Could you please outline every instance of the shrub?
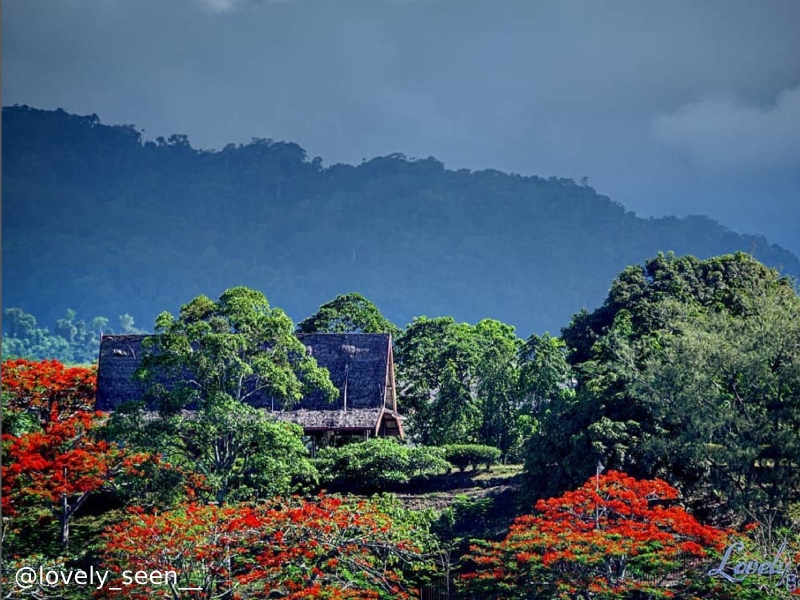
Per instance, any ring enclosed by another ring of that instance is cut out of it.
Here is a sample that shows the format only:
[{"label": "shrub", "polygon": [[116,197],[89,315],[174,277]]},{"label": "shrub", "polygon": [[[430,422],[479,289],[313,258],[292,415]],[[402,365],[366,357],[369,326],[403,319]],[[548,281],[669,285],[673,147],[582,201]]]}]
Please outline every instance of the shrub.
[{"label": "shrub", "polygon": [[406,483],[414,477],[423,477],[436,474],[452,466],[444,460],[442,449],[430,447],[410,447],[391,439],[375,438],[362,442],[348,444],[339,448],[324,448],[318,452],[317,467],[323,482],[346,486],[350,489],[379,490]]},{"label": "shrub", "polygon": [[445,460],[463,472],[470,465],[474,471],[481,465],[485,465],[486,469],[499,461],[502,452],[497,448],[491,446],[472,444],[465,445],[459,444],[443,446]]}]

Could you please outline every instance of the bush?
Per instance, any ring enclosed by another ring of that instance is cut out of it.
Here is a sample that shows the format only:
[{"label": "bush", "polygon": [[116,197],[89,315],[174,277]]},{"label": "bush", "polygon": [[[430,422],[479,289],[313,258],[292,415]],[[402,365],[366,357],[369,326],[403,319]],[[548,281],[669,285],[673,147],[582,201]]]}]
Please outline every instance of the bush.
[{"label": "bush", "polygon": [[474,471],[481,465],[485,465],[486,469],[498,462],[501,456],[501,451],[497,448],[491,446],[472,444],[455,444],[443,446],[444,454],[444,459],[463,472],[470,465]]},{"label": "bush", "polygon": [[415,477],[424,477],[435,474],[452,467],[443,459],[443,449],[431,447],[410,447],[391,439],[375,438],[362,442],[348,444],[339,448],[325,448],[319,451],[316,465],[323,483],[345,486],[349,489],[370,490],[380,490],[406,483]]}]

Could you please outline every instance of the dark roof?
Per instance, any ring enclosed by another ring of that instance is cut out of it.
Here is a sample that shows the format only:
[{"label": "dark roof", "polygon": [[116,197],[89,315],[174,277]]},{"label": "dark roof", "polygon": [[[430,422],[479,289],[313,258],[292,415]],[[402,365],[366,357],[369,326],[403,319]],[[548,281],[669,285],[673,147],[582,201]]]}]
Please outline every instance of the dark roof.
[{"label": "dark roof", "polygon": [[383,411],[379,409],[370,409],[336,410],[317,410],[301,409],[288,411],[280,413],[285,420],[302,425],[306,431],[320,431],[329,430],[344,431],[351,430],[355,431],[374,430]]},{"label": "dark roof", "polygon": [[[339,390],[339,396],[334,402],[327,402],[321,393],[311,393],[284,414],[285,419],[299,423],[307,429],[374,429],[384,409],[386,379],[391,345],[390,334],[353,334],[301,334],[297,337],[302,341],[320,366],[328,369],[332,381]],[[96,408],[107,412],[127,401],[143,399],[144,389],[131,377],[141,362],[143,352],[142,343],[147,335],[113,335],[102,337],[100,348]],[[281,410],[281,404],[264,395],[250,401],[253,406]]]},{"label": "dark roof", "polygon": [[110,335],[101,337],[97,382],[96,409],[104,411],[112,410],[124,402],[142,399],[143,395],[142,385],[133,380],[133,374],[140,364],[143,350],[142,345],[145,335]]}]

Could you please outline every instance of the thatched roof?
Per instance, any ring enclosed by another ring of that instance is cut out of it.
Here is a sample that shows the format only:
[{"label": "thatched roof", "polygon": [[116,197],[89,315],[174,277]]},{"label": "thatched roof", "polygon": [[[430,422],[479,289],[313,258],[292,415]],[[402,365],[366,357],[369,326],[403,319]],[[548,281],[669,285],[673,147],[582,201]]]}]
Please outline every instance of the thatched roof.
[{"label": "thatched roof", "polygon": [[101,338],[97,380],[96,410],[111,411],[122,403],[143,399],[144,391],[141,385],[133,379],[133,374],[140,364],[143,350],[142,341],[148,336],[140,335],[108,335]]},{"label": "thatched roof", "polygon": [[[388,425],[385,429],[402,435],[401,418],[393,409],[393,365],[390,334],[299,334],[299,338],[320,366],[328,369],[332,381],[339,390],[339,398],[333,402],[327,402],[321,393],[310,394],[284,412],[280,403],[266,394],[252,398],[251,405],[275,411],[282,418],[300,424],[308,431],[378,431],[381,425]],[[143,399],[145,389],[131,377],[142,360],[144,335],[112,335],[101,338],[96,409],[105,411],[112,410],[124,402]]]}]

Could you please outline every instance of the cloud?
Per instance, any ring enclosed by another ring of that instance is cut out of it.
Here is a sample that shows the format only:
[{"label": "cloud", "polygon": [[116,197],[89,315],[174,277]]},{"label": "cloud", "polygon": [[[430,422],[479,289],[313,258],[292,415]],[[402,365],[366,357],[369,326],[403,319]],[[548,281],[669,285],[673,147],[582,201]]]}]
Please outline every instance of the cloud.
[{"label": "cloud", "polygon": [[288,0],[198,0],[201,5],[212,12],[221,13],[235,11],[245,7],[276,4],[290,1]]},{"label": "cloud", "polygon": [[225,12],[233,10],[245,3],[241,0],[200,0],[200,4],[213,12]]},{"label": "cloud", "polygon": [[672,113],[658,116],[654,122],[654,133],[657,140],[687,155],[697,167],[712,170],[782,168],[800,165],[800,86],[782,91],[768,107],[750,106],[732,98],[710,98],[687,104]]}]

